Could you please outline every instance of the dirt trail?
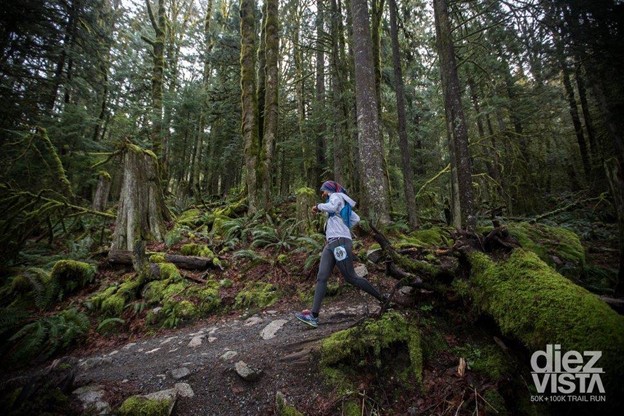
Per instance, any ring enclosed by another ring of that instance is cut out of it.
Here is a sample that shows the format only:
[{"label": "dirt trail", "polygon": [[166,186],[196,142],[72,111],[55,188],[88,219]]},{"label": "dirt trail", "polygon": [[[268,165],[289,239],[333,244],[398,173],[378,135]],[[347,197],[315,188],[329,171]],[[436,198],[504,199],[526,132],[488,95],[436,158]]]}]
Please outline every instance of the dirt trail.
[{"label": "dirt trail", "polygon": [[[296,320],[293,315],[293,308],[287,305],[263,311],[247,319],[232,317],[225,319],[203,321],[193,326],[163,335],[137,340],[113,350],[101,351],[95,356],[81,358],[75,382],[76,386],[97,384],[102,385],[111,404],[131,394],[144,394],[171,388],[177,383],[188,383],[195,394],[191,397],[179,397],[174,410],[174,415],[265,415],[274,413],[276,392],[282,392],[287,402],[308,415],[322,413],[324,407],[329,405],[329,394],[318,375],[314,351],[318,351],[321,340],[330,334],[353,325],[368,314],[378,310],[378,304],[373,300],[356,295],[332,302],[324,309],[318,329],[312,329]],[[245,381],[233,370],[238,361],[243,361],[251,367],[262,371],[257,381]]]}]

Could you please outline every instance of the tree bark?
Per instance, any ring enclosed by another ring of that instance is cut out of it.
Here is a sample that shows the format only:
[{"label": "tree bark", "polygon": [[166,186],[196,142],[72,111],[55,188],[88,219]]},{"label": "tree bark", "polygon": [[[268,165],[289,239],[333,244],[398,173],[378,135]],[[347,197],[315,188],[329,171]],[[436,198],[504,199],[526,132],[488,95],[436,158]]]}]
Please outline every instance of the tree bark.
[{"label": "tree bark", "polygon": [[325,59],[324,44],[323,40],[324,36],[324,10],[325,8],[323,0],[316,0],[317,15],[316,16],[316,60],[315,101],[316,117],[318,121],[316,128],[316,162],[315,177],[311,179],[314,184],[322,180],[322,176],[327,164],[325,153],[326,147],[325,133],[326,125],[324,121],[325,115]]},{"label": "tree bark", "polygon": [[577,102],[576,102],[574,89],[571,81],[569,68],[566,61],[560,36],[557,36],[555,40],[557,47],[557,56],[562,73],[562,78],[567,101],[568,101],[569,111],[573,124],[582,162],[586,180],[589,182],[590,174],[591,170],[589,154],[582,127],[579,115]]},{"label": "tree bark", "polygon": [[[212,259],[195,256],[188,256],[168,254],[164,254],[164,259],[166,262],[175,264],[177,267],[189,270],[204,270],[217,267],[213,263]],[[133,264],[133,252],[125,250],[112,250],[108,252],[107,261],[112,264],[127,265]],[[147,253],[150,254],[158,254],[156,253]]]},{"label": "tree bark", "polygon": [[351,0],[351,12],[353,23],[353,41],[355,72],[357,117],[360,171],[360,178],[363,185],[363,203],[368,217],[372,220],[378,220],[382,223],[390,222],[387,189],[387,179],[384,169],[384,152],[377,109],[378,105],[375,88],[375,79],[367,1],[363,0]]},{"label": "tree bark", "polygon": [[150,0],[146,0],[146,4],[152,27],[156,35],[153,40],[144,37],[143,39],[152,46],[152,63],[153,67],[151,96],[152,100],[151,118],[152,128],[151,133],[152,149],[161,163],[164,155],[162,146],[163,98],[164,71],[165,63],[164,52],[165,48],[166,30],[165,0],[158,0],[158,5],[157,14],[155,17],[150,4]]},{"label": "tree bark", "polygon": [[258,164],[258,150],[260,146],[258,134],[258,103],[256,86],[255,61],[255,25],[254,8],[255,2],[251,0],[242,0],[240,9],[241,57],[241,97],[242,119],[241,125],[244,144],[245,182],[247,188],[248,210],[250,214],[254,213],[259,209],[257,196],[258,192],[257,174]]},{"label": "tree bark", "polygon": [[124,172],[121,192],[111,250],[133,250],[136,241],[162,241],[165,234],[165,221],[170,220],[170,215],[166,207],[160,183],[159,168],[157,158],[154,153],[140,148],[127,142],[123,154]]},{"label": "tree bark", "polygon": [[105,211],[108,201],[111,185],[111,180],[110,175],[106,172],[101,172],[98,176],[98,181],[95,194],[93,200],[92,209],[96,211]]},{"label": "tree bark", "polygon": [[401,164],[403,175],[403,184],[409,224],[413,229],[419,226],[418,221],[413,179],[414,172],[412,166],[410,155],[407,131],[407,121],[405,99],[405,91],[401,63],[401,59],[398,36],[397,19],[397,7],[396,0],[389,0],[391,38],[395,83],[395,88],[397,107],[399,146],[401,153]]},{"label": "tree bark", "polygon": [[453,164],[457,172],[457,181],[462,216],[461,225],[469,230],[474,230],[476,223],[473,205],[472,178],[472,171],[468,141],[468,132],[461,100],[461,94],[451,30],[451,25],[448,13],[447,0],[433,0],[437,39],[436,40],[440,62],[440,68],[448,129],[451,134],[450,149],[453,156]]},{"label": "tree bark", "polygon": [[265,93],[263,138],[260,159],[261,164],[260,169],[261,196],[259,198],[264,206],[268,209],[271,199],[273,161],[277,137],[278,123],[278,103],[279,83],[278,76],[279,32],[278,9],[278,0],[266,0],[265,14],[266,13],[264,34],[265,36],[265,80],[266,82]]}]

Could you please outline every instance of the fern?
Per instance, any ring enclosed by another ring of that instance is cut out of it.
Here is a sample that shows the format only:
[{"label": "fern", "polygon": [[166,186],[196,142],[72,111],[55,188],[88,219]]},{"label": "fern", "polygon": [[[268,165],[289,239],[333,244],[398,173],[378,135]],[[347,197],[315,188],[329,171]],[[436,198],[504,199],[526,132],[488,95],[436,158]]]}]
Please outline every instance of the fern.
[{"label": "fern", "polygon": [[31,314],[25,310],[21,309],[12,308],[3,308],[0,314],[0,336],[2,336],[6,333],[15,331],[18,328],[24,325],[24,323],[31,319]]},{"label": "fern", "polygon": [[44,360],[56,353],[68,347],[78,339],[87,333],[90,325],[87,317],[82,313],[74,308],[62,311],[55,315],[42,318],[34,322],[26,324],[9,339],[10,347],[10,361],[18,365],[24,362],[35,359],[38,361]]},{"label": "fern", "polygon": [[258,264],[265,263],[270,264],[271,260],[265,257],[250,249],[244,249],[238,251],[234,253],[233,257],[235,258],[249,260],[254,264]]},{"label": "fern", "polygon": [[120,318],[112,317],[114,318],[109,318],[105,319],[101,322],[100,323],[97,328],[97,332],[107,332],[111,331],[117,324],[123,325],[126,321]]}]

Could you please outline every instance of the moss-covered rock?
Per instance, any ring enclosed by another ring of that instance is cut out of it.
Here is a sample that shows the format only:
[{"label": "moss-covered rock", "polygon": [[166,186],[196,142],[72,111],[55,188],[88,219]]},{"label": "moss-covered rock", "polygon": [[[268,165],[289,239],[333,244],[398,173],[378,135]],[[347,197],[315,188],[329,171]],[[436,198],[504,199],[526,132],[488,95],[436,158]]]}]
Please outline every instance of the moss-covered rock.
[{"label": "moss-covered rock", "polygon": [[479,309],[494,318],[504,334],[515,337],[531,350],[544,350],[547,344],[560,344],[563,355],[566,351],[602,351],[602,357],[598,365],[606,370],[604,381],[609,400],[621,402],[624,388],[621,382],[624,371],[624,362],[621,358],[624,354],[624,317],[619,315],[597,297],[559,274],[540,259],[535,253],[522,249],[517,249],[504,262],[494,263],[485,253],[470,253],[472,296]]},{"label": "moss-covered rock", "polygon": [[168,416],[169,414],[173,399],[167,398],[159,400],[157,399],[152,399],[142,396],[131,396],[125,400],[119,408],[117,412],[120,416]]},{"label": "moss-covered rock", "polygon": [[64,294],[70,293],[82,288],[92,281],[96,273],[95,267],[88,263],[71,260],[60,260],[55,263],[52,269],[50,276],[51,281],[58,283]]},{"label": "moss-covered rock", "polygon": [[200,224],[202,219],[202,212],[196,208],[192,208],[180,214],[176,219],[176,225],[180,225],[195,226]]},{"label": "moss-covered rock", "polygon": [[219,289],[220,284],[214,281],[210,281],[204,286],[193,286],[188,292],[188,298],[198,305],[198,310],[199,314],[204,315],[218,310],[221,304],[221,299]]},{"label": "moss-covered rock", "polygon": [[262,308],[270,306],[278,300],[279,294],[275,286],[269,283],[261,282],[253,282],[247,286],[236,295],[235,300],[235,308],[247,308],[251,307]]},{"label": "moss-covered rock", "polygon": [[321,348],[321,364],[324,373],[330,382],[335,385],[343,394],[353,389],[352,380],[354,375],[361,373],[362,368],[372,369],[376,372],[382,372],[381,378],[395,377],[408,383],[413,379],[419,387],[422,382],[422,355],[419,331],[400,313],[392,311],[385,314],[378,320],[371,320],[360,326],[337,332],[323,341]]},{"label": "moss-covered rock", "polygon": [[183,279],[177,267],[174,263],[163,262],[158,264],[159,270],[160,271],[159,276],[160,280],[170,280],[173,282],[181,281]]}]

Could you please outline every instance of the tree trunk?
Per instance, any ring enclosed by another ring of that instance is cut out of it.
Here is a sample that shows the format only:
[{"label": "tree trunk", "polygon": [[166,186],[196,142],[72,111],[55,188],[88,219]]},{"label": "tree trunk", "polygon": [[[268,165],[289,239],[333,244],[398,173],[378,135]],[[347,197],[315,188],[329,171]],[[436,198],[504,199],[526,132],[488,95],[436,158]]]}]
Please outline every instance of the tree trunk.
[{"label": "tree trunk", "polygon": [[440,68],[445,105],[448,131],[451,132],[450,149],[453,156],[453,164],[457,172],[457,181],[462,216],[461,225],[469,230],[474,230],[476,223],[473,206],[472,179],[471,174],[472,170],[468,142],[468,132],[461,100],[461,94],[454,48],[451,32],[451,27],[446,0],[433,0],[437,40],[437,47],[440,60]]},{"label": "tree trunk", "polygon": [[311,178],[313,183],[319,182],[327,165],[326,156],[325,158],[326,146],[325,133],[326,125],[324,121],[325,115],[325,73],[324,32],[324,10],[325,8],[323,0],[316,0],[317,15],[315,24],[316,26],[316,56],[315,103],[315,114],[317,121],[316,132],[316,162],[315,177]]},{"label": "tree trunk", "polygon": [[375,88],[375,79],[367,4],[367,0],[351,0],[351,12],[353,23],[353,41],[355,72],[357,117],[360,171],[360,179],[363,185],[363,193],[362,197],[367,216],[372,220],[378,220],[382,223],[390,222],[387,189],[388,189],[386,175],[384,169],[384,152],[377,110],[378,106]]},{"label": "tree trunk", "polygon": [[137,241],[163,241],[165,233],[165,221],[170,220],[170,215],[166,207],[160,183],[160,178],[158,162],[154,154],[128,142],[124,150],[123,157],[124,171],[120,198],[111,250],[133,250]]},{"label": "tree trunk", "polygon": [[258,102],[256,92],[255,55],[255,20],[254,16],[255,2],[251,0],[242,0],[240,9],[241,57],[241,97],[242,119],[241,125],[244,144],[245,182],[247,188],[248,208],[250,214],[254,213],[259,209],[257,197],[258,189],[257,177],[259,140],[258,133]]},{"label": "tree trunk", "polygon": [[616,287],[616,294],[619,296],[624,294],[624,166],[621,165],[617,158],[613,157],[605,162],[605,168],[618,218],[619,240],[619,245],[620,253],[619,264],[618,281]]},{"label": "tree trunk", "polygon": [[382,77],[381,62],[381,25],[385,0],[371,0],[371,37],[373,60],[375,71],[375,88],[378,106],[378,117],[381,121],[381,81]]},{"label": "tree trunk", "polygon": [[98,176],[98,181],[95,194],[93,200],[92,209],[96,211],[105,211],[108,201],[111,185],[111,179],[110,175],[106,172],[100,172]]},{"label": "tree trunk", "polygon": [[264,31],[265,35],[265,77],[266,85],[265,89],[264,122],[264,131],[260,159],[261,164],[259,178],[261,189],[261,194],[260,199],[263,205],[268,209],[271,201],[271,196],[273,164],[278,126],[278,80],[279,29],[278,14],[278,0],[266,0],[266,6],[265,10],[266,14]]},{"label": "tree trunk", "polygon": [[586,180],[589,182],[590,174],[591,170],[589,154],[585,140],[581,123],[578,111],[578,106],[575,97],[574,89],[571,81],[569,68],[567,64],[563,49],[562,41],[560,36],[556,36],[555,40],[557,47],[557,56],[562,73],[563,84],[569,108],[570,115],[572,120],[584,170]]},{"label": "tree trunk", "polygon": [[152,46],[152,62],[153,66],[151,95],[152,101],[151,117],[152,127],[151,133],[152,149],[158,158],[159,162],[163,160],[162,135],[162,124],[164,71],[165,63],[164,55],[166,34],[166,25],[165,0],[158,0],[157,16],[154,16],[149,0],[145,0],[152,27],[155,33],[154,39],[142,38]]},{"label": "tree trunk", "polygon": [[405,89],[403,79],[401,64],[401,58],[399,46],[397,22],[397,9],[396,0],[389,0],[391,37],[397,107],[399,146],[401,152],[401,156],[404,190],[409,225],[413,228],[419,227],[418,221],[413,179],[414,174],[411,162],[407,131],[407,121],[405,99]]}]

